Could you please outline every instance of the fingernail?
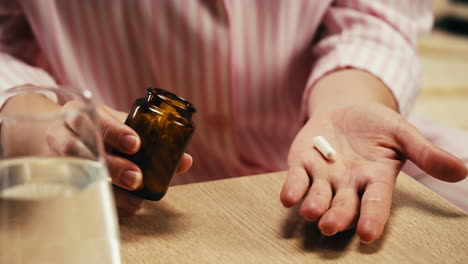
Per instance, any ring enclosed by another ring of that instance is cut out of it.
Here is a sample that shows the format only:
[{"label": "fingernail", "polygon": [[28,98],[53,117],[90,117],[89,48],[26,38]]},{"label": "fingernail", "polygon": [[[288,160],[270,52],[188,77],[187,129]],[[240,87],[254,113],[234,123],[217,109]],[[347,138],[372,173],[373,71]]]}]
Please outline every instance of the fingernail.
[{"label": "fingernail", "polygon": [[329,233],[327,233],[323,231],[320,232],[325,236],[332,236],[336,234],[337,232],[336,231],[328,234]]},{"label": "fingernail", "polygon": [[122,140],[121,145],[125,150],[130,152],[134,152],[136,151],[138,146],[139,140],[137,137],[130,135],[125,135]]},{"label": "fingernail", "polygon": [[131,170],[126,170],[121,176],[121,180],[124,184],[133,189],[135,189],[138,187],[141,174],[138,172]]}]

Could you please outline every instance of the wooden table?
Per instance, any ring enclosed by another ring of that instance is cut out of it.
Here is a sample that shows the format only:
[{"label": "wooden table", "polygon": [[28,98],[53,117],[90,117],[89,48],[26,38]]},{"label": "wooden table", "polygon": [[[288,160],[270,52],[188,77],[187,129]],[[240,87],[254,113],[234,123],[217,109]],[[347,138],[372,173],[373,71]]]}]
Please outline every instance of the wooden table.
[{"label": "wooden table", "polygon": [[316,224],[304,221],[298,214],[296,209],[284,209],[279,200],[279,193],[286,173],[276,173],[172,187],[163,201],[148,203],[140,214],[135,217],[121,220],[122,255],[124,263],[317,263],[321,261],[339,263],[468,263],[468,215],[450,203],[404,174],[400,174],[394,196],[392,215],[381,239],[371,244],[362,244],[354,232],[350,231],[331,237],[323,237],[318,230]]}]

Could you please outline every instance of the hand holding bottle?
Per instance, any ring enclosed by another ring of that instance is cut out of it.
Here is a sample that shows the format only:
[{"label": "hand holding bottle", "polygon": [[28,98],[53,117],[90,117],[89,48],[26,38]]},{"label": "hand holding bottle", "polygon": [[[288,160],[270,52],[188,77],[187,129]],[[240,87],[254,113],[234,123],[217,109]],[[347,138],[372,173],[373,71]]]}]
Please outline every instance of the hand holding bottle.
[{"label": "hand holding bottle", "polygon": [[[117,111],[101,104],[97,104],[97,109],[99,125],[101,130],[101,138],[104,142],[106,152],[105,156],[111,178],[113,184],[127,190],[134,190],[140,186],[142,182],[142,174],[140,168],[129,160],[118,155],[116,153],[134,154],[140,149],[141,141],[137,133],[132,129],[123,123],[127,117],[127,113]],[[75,122],[87,122],[78,116],[72,120],[67,120],[67,124],[55,124],[47,129],[47,134],[41,135],[30,135],[28,131],[23,131],[19,128],[11,128],[16,136],[12,138],[10,144],[13,147],[7,151],[21,152],[25,148],[46,148],[51,150],[58,155],[66,153],[76,152],[81,154],[89,150],[83,144],[76,144],[75,135],[81,131],[75,131],[76,126]],[[41,94],[36,94],[32,93],[25,96],[9,98],[5,103],[1,111],[3,113],[14,113],[20,111],[27,112],[28,110],[25,105],[34,105],[34,109],[41,109],[44,111],[55,111],[59,108],[62,107],[64,111],[82,102],[76,101],[71,101],[62,106],[58,105],[52,100]],[[123,190],[118,188],[114,188],[115,198],[119,216],[130,216],[136,213],[141,207],[143,203],[142,199]],[[179,174],[185,173],[191,167],[192,159],[190,155],[184,153],[181,159],[178,167],[176,173]],[[13,89],[22,89],[35,88],[34,86],[21,86]],[[5,132],[6,126],[1,129]],[[93,144],[91,141],[87,144]]]}]

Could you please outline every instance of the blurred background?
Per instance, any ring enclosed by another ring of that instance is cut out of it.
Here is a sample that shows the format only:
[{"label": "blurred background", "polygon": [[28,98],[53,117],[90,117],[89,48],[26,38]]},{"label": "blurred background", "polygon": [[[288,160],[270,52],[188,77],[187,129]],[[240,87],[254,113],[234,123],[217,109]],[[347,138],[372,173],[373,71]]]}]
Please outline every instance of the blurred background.
[{"label": "blurred background", "polygon": [[468,0],[433,0],[434,4],[435,24],[433,32],[421,39],[419,46],[422,68],[422,86],[420,95],[415,106],[415,111],[423,114],[443,124],[454,128],[458,128],[468,131]]}]

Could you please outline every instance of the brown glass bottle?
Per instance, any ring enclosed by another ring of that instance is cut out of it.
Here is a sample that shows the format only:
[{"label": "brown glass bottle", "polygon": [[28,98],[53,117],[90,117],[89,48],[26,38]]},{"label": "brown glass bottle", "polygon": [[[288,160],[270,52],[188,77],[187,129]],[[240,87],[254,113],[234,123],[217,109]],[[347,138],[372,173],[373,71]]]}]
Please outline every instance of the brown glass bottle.
[{"label": "brown glass bottle", "polygon": [[124,156],[139,166],[143,174],[143,184],[136,190],[131,192],[143,198],[151,200],[160,200],[166,193],[170,184],[186,147],[196,127],[190,118],[196,111],[195,107],[187,101],[165,90],[156,88],[148,88],[146,97],[135,100],[130,112],[125,123],[136,131],[140,137],[141,141],[141,146],[139,151],[133,155]]}]

